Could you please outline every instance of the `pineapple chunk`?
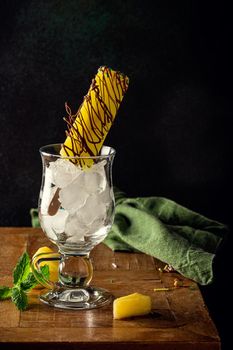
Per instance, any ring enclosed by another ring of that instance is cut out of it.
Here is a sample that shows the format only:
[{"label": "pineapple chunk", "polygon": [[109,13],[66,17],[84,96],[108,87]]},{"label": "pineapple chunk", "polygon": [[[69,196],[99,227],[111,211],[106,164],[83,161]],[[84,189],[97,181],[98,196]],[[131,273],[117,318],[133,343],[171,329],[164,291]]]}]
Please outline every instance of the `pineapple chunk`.
[{"label": "pineapple chunk", "polygon": [[150,296],[145,295],[138,293],[135,293],[115,299],[113,303],[113,315],[114,319],[121,319],[130,317],[135,316],[143,315],[147,314],[151,312],[151,300]]}]

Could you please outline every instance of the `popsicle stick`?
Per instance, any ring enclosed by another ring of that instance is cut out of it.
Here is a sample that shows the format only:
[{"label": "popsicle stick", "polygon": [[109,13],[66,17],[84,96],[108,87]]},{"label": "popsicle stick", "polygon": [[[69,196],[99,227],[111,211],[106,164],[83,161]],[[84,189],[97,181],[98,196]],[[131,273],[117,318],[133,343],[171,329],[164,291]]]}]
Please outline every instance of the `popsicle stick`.
[{"label": "popsicle stick", "polygon": [[59,194],[60,190],[58,187],[52,199],[48,208],[48,213],[50,216],[54,216],[57,212],[61,204],[59,200]]}]

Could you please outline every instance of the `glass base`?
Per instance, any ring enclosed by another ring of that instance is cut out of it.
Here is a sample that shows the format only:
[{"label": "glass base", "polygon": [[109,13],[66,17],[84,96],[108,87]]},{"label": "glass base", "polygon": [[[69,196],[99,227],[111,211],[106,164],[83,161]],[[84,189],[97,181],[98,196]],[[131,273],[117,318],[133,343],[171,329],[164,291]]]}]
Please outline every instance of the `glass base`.
[{"label": "glass base", "polygon": [[101,288],[95,287],[87,287],[83,288],[65,289],[60,289],[47,292],[48,293],[40,295],[40,300],[45,304],[59,308],[66,309],[80,310],[98,308],[106,305],[112,301],[112,295],[106,290]]}]

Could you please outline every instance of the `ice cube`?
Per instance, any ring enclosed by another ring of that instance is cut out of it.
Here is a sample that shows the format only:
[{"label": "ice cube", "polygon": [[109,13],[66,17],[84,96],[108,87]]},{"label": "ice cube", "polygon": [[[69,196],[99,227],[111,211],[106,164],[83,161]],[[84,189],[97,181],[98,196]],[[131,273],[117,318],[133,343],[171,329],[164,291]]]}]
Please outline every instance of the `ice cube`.
[{"label": "ice cube", "polygon": [[80,218],[76,212],[75,214],[69,215],[66,222],[65,227],[65,232],[68,237],[66,241],[67,242],[77,242],[81,240],[84,240],[84,237],[88,230],[87,226],[80,220]]},{"label": "ice cube", "polygon": [[94,221],[88,225],[88,233],[87,231],[86,236],[92,235],[97,233],[97,231],[102,230],[100,229],[104,227],[104,220],[105,220],[104,216],[100,217],[99,217],[95,219],[94,220]]},{"label": "ice cube", "polygon": [[40,219],[42,228],[50,240],[56,241],[58,237],[57,238],[57,234],[64,232],[66,219],[67,221],[68,213],[64,210],[58,210],[58,211],[55,216],[43,215],[42,211],[40,214]]},{"label": "ice cube", "polygon": [[44,182],[43,189],[41,189],[40,198],[41,198],[40,209],[42,214],[45,215],[47,214],[48,210],[48,208],[52,199],[53,198],[57,188],[56,187],[52,185],[53,181],[53,176],[50,167],[46,167],[44,177]]},{"label": "ice cube", "polygon": [[104,221],[106,217],[106,205],[102,202],[101,202],[98,194],[94,194],[96,195],[90,195],[87,199],[85,205],[80,209],[79,214],[81,217],[83,222],[87,225],[89,225],[93,223],[97,219],[103,222],[105,222]]},{"label": "ice cube", "polygon": [[94,193],[103,191],[104,188],[106,183],[106,180],[100,173],[91,171],[93,172],[86,172],[84,179],[84,185],[88,193]]},{"label": "ice cube", "polygon": [[108,183],[107,183],[105,188],[103,192],[101,192],[99,196],[99,200],[107,206],[112,202],[114,201],[114,197],[113,190],[110,188]]},{"label": "ice cube", "polygon": [[68,217],[68,212],[66,210],[62,209],[60,209],[53,217],[52,226],[53,230],[57,233],[63,233],[65,229],[65,224]]},{"label": "ice cube", "polygon": [[80,182],[80,186],[84,187],[89,194],[98,193],[102,192],[105,189],[107,181],[104,166],[106,162],[102,162],[92,165],[92,167],[84,170],[82,174],[79,178]]},{"label": "ice cube", "polygon": [[81,168],[75,165],[71,162],[65,159],[60,159],[60,158],[55,161],[50,163],[50,168],[52,172],[53,180],[54,183],[57,187],[62,188],[66,186],[71,183],[74,179],[82,173],[82,172]]},{"label": "ice cube", "polygon": [[80,181],[80,176],[79,176],[73,180],[70,184],[60,190],[59,197],[60,202],[62,207],[72,214],[85,204],[86,200],[87,200],[88,194],[85,189],[82,185],[82,181]]}]

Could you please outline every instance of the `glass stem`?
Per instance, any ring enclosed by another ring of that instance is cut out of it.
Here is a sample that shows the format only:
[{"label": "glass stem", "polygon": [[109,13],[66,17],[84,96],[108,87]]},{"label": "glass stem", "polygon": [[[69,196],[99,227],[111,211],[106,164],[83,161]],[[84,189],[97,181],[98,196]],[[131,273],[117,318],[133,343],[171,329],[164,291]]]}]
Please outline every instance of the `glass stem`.
[{"label": "glass stem", "polygon": [[92,279],[93,273],[93,268],[92,263],[88,255],[83,256],[73,255],[65,255],[63,254],[60,261],[59,268],[59,282],[61,286],[72,288],[84,287],[88,285]]}]

